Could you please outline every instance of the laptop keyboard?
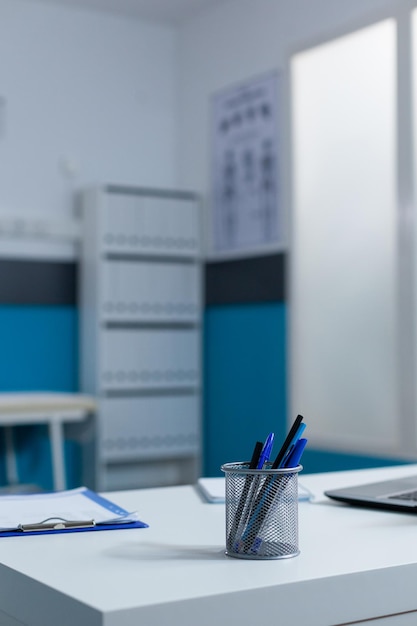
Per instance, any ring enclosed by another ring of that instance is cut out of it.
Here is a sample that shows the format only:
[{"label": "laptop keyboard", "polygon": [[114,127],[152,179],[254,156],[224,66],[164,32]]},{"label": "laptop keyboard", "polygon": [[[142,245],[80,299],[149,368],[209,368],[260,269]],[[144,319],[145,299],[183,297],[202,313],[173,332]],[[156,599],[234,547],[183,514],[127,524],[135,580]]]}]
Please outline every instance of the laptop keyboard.
[{"label": "laptop keyboard", "polygon": [[408,501],[416,501],[417,503],[417,490],[413,490],[415,491],[409,491],[402,493],[389,496],[389,499],[397,499]]}]

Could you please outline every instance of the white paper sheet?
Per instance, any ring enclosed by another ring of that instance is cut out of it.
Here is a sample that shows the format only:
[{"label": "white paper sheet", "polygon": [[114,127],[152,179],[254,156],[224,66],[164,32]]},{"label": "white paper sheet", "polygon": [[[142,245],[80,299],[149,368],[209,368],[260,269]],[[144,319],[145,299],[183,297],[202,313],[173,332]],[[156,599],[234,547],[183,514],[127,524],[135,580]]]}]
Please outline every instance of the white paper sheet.
[{"label": "white paper sheet", "polygon": [[[41,494],[20,495],[0,496],[0,530],[11,529],[16,529],[23,524],[39,524],[50,518],[71,521],[92,520],[96,523],[113,522],[124,522],[137,520],[137,513],[128,513],[116,505],[104,499],[100,502],[90,498],[85,494],[94,493],[83,487],[71,490]],[[106,508],[106,503],[113,508]]]}]

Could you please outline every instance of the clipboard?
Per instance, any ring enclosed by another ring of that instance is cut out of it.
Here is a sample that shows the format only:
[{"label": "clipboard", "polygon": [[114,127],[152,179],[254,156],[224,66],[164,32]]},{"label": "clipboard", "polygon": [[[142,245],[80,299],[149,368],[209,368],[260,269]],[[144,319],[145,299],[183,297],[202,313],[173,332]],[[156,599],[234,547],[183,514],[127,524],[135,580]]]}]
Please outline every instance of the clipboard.
[{"label": "clipboard", "polygon": [[20,536],[40,534],[60,533],[126,529],[133,528],[145,528],[149,525],[140,520],[137,512],[129,512],[115,503],[86,487],[81,487],[74,489],[48,493],[21,495],[10,495],[0,496],[0,537]]}]

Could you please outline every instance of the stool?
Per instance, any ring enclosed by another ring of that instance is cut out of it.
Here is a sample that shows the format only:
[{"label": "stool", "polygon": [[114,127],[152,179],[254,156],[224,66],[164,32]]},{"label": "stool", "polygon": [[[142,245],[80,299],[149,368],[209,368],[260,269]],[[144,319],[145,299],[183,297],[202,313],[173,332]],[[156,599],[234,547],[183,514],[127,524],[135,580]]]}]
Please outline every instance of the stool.
[{"label": "stool", "polygon": [[48,424],[48,429],[51,447],[54,490],[58,491],[66,488],[66,477],[64,457],[64,442],[63,427],[65,423],[81,421],[96,410],[96,402],[92,397],[75,393],[17,393],[0,393],[0,427],[5,427],[6,455],[6,471],[9,484],[19,483],[12,428],[15,426]]}]

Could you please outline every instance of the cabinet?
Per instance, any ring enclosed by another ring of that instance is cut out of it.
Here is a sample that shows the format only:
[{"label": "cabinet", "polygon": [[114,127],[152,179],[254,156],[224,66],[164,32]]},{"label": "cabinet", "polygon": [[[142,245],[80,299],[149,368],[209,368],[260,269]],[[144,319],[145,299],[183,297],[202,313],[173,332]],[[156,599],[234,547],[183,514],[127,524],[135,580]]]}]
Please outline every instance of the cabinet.
[{"label": "cabinet", "polygon": [[97,487],[103,489],[117,489],[185,483],[195,481],[200,469],[202,281],[199,202],[197,195],[188,192],[109,186],[84,190],[80,198],[82,233],[79,282],[80,286],[80,370],[82,391],[97,396]]}]

